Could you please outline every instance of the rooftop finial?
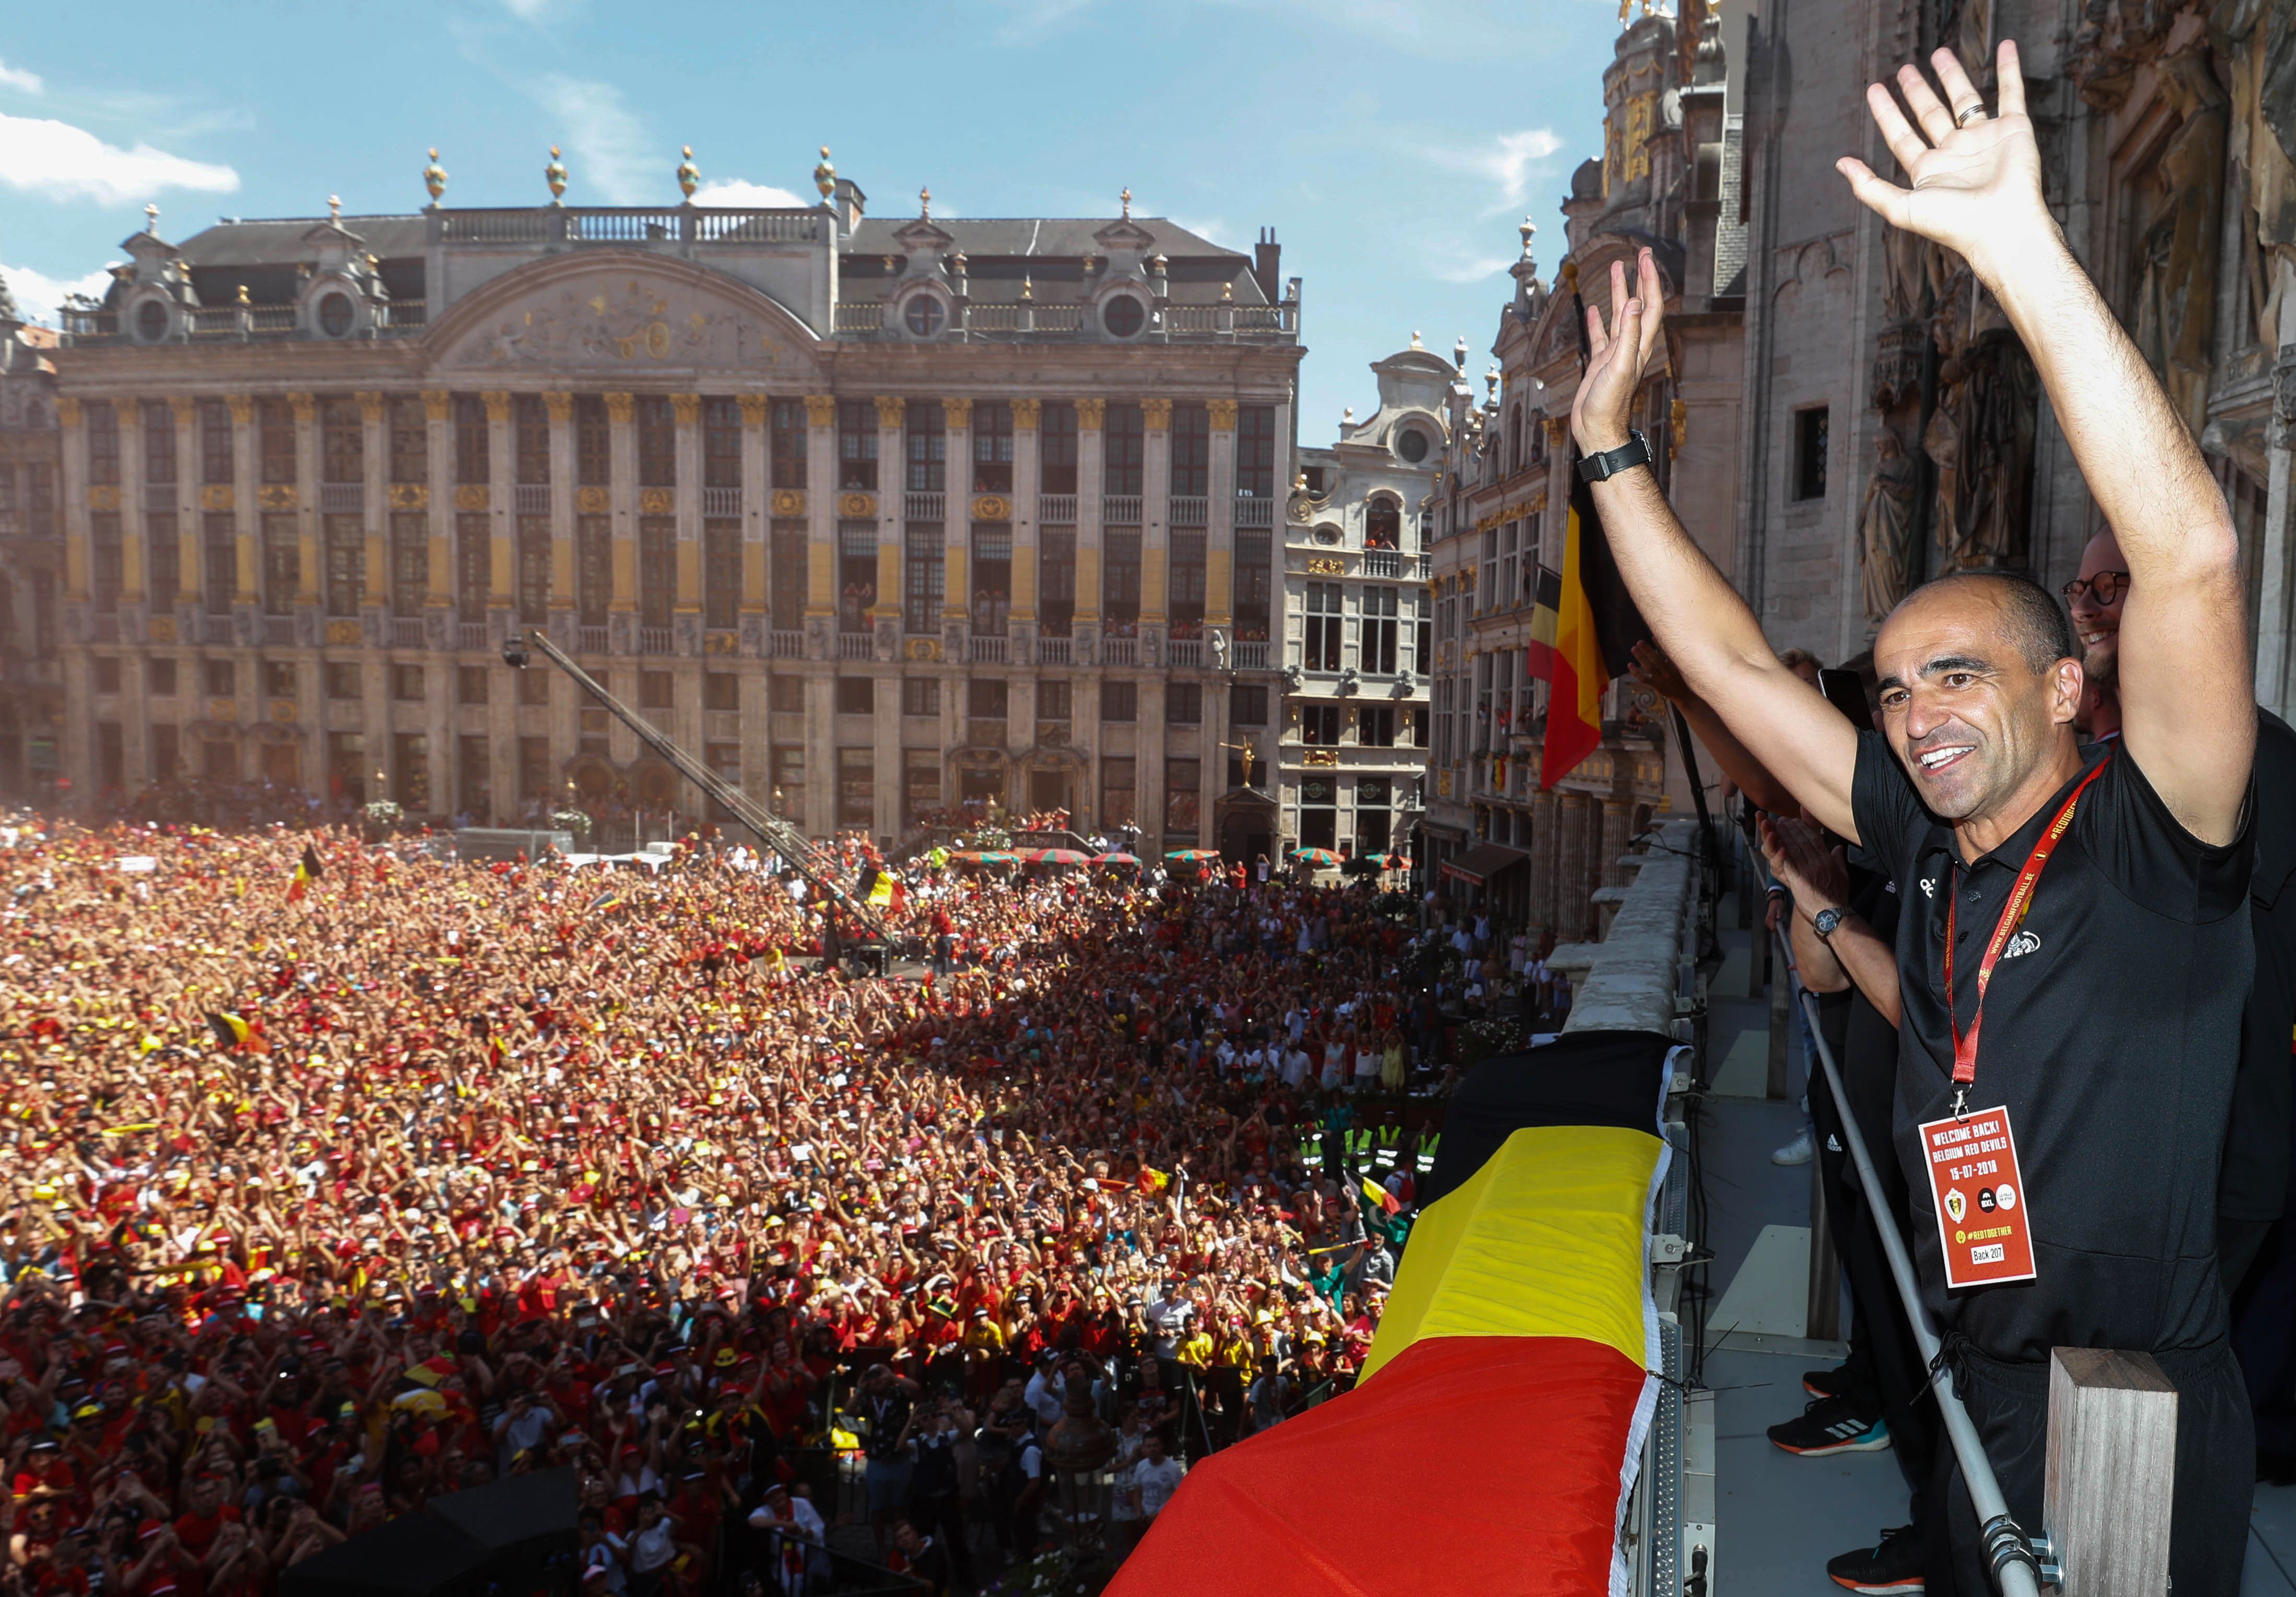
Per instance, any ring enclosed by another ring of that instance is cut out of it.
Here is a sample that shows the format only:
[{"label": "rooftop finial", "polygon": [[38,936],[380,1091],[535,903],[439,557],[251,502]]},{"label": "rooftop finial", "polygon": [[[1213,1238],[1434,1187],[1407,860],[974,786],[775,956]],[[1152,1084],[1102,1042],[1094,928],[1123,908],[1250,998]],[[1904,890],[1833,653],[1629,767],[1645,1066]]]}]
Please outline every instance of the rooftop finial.
[{"label": "rooftop finial", "polygon": [[560,158],[562,150],[554,143],[550,149],[551,159],[545,171],[545,180],[552,196],[552,203],[557,204],[567,185],[569,172]]},{"label": "rooftop finial", "polygon": [[1032,275],[1025,274],[1020,292],[1021,300],[1026,302],[1033,300],[1033,283]]},{"label": "rooftop finial", "polygon": [[1495,405],[1500,381],[1500,370],[1496,364],[1487,368],[1485,379],[1488,397],[1487,403]]},{"label": "rooftop finial", "polygon": [[340,224],[340,201],[339,196],[331,193],[328,199],[331,222]]},{"label": "rooftop finial", "polygon": [[158,217],[160,213],[155,202],[147,202],[144,209],[146,219],[146,233],[156,235]]},{"label": "rooftop finial", "polygon": [[689,144],[682,147],[683,159],[676,170],[676,179],[682,193],[690,201],[700,184],[701,174],[693,159],[693,150]]},{"label": "rooftop finial", "polygon": [[920,188],[921,218],[930,220],[931,191],[929,185]]},{"label": "rooftop finial", "polygon": [[1411,338],[1409,348],[1415,351],[1423,349],[1421,331],[1414,330]]},{"label": "rooftop finial", "polygon": [[1454,348],[1455,366],[1463,373],[1468,351],[1466,341],[1463,335],[1456,339]]},{"label": "rooftop finial", "polygon": [[1536,225],[1527,215],[1518,230],[1521,239],[1521,252],[1524,258],[1528,258],[1531,253],[1532,241],[1538,230]]},{"label": "rooftop finial", "polygon": [[1343,425],[1353,426],[1355,420],[1352,406],[1349,405],[1343,409]]},{"label": "rooftop finial", "polygon": [[820,147],[821,160],[814,169],[813,176],[817,191],[825,201],[833,193],[836,181],[836,171],[830,160],[830,147],[824,144]]},{"label": "rooftop finial", "polygon": [[1128,221],[1130,217],[1130,208],[1132,198],[1132,193],[1128,185],[1121,191],[1120,199],[1122,209],[1122,217]]},{"label": "rooftop finial", "polygon": [[429,149],[430,163],[423,171],[422,176],[427,191],[434,204],[439,201],[447,182],[448,175],[439,163],[439,150],[434,146]]}]

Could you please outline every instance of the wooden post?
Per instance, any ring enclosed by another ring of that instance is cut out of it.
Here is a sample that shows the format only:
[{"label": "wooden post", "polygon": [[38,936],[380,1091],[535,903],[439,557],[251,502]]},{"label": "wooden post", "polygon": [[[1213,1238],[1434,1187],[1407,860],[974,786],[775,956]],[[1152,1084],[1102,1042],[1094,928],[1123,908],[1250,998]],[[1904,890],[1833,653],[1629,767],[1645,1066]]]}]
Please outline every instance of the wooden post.
[{"label": "wooden post", "polygon": [[2061,1597],[2160,1597],[2168,1588],[2178,1394],[2150,1354],[2079,1347],[2057,1347],[2051,1361],[2044,1520],[2062,1576]]}]

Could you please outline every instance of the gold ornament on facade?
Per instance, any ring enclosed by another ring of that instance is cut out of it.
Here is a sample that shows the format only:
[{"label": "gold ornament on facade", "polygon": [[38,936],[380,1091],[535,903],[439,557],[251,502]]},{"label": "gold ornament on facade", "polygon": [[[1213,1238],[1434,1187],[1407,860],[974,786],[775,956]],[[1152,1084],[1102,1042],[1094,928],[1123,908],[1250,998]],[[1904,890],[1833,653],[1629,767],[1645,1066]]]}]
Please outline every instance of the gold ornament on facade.
[{"label": "gold ornament on facade", "polygon": [[439,163],[439,151],[435,146],[429,149],[430,162],[422,174],[426,189],[434,205],[440,198],[448,180],[448,174]]},{"label": "gold ornament on facade", "polygon": [[487,390],[482,392],[481,397],[489,422],[500,424],[509,422],[512,415],[512,397],[504,390]]},{"label": "gold ornament on facade", "polygon": [[773,492],[771,501],[772,511],[775,515],[785,517],[803,516],[807,511],[807,496],[805,491],[794,489],[777,489]]},{"label": "gold ornament on facade", "polygon": [[153,643],[170,644],[176,643],[176,627],[175,617],[163,615],[152,617],[149,621],[149,638]]},{"label": "gold ornament on facade", "polygon": [[864,492],[850,492],[843,495],[839,501],[839,512],[840,516],[850,519],[873,518],[877,511],[876,495]]},{"label": "gold ornament on facade", "polygon": [[611,507],[609,489],[600,485],[590,485],[578,487],[576,493],[576,506],[578,512],[586,514],[603,514],[608,512]]},{"label": "gold ornament on facade", "polygon": [[121,500],[119,487],[116,485],[92,485],[87,491],[88,508],[94,511],[115,512],[119,509]]},{"label": "gold ornament on facade", "polygon": [[712,630],[705,633],[703,639],[703,652],[707,655],[729,655],[738,652],[739,634],[725,630]]},{"label": "gold ornament on facade", "polygon": [[1550,451],[1560,451],[1568,440],[1569,430],[1568,418],[1560,416],[1541,416],[1540,421],[1545,432],[1546,445]]},{"label": "gold ornament on facade", "polygon": [[627,425],[632,421],[634,411],[633,396],[627,392],[609,391],[603,396],[611,423],[618,425]]},{"label": "gold ornament on facade", "polygon": [[897,428],[902,424],[906,409],[906,398],[898,396],[878,396],[873,398],[880,426],[886,429]]},{"label": "gold ornament on facade", "polygon": [[1160,433],[1168,430],[1171,411],[1171,402],[1168,398],[1151,397],[1140,401],[1144,430],[1148,432]]},{"label": "gold ornament on facade", "polygon": [[640,511],[643,515],[670,515],[676,512],[675,489],[664,487],[641,487],[640,495]]},{"label": "gold ornament on facade", "polygon": [[472,512],[487,511],[489,507],[489,495],[488,484],[464,484],[457,487],[455,493],[455,506],[458,510]]},{"label": "gold ornament on facade", "polygon": [[552,423],[562,424],[571,420],[574,405],[574,397],[570,393],[560,391],[550,391],[542,396],[546,415]]},{"label": "gold ornament on facade", "polygon": [[1132,192],[1127,185],[1121,192],[1120,198],[1122,219],[1129,220]]},{"label": "gold ornament on facade", "polygon": [[1015,430],[1035,431],[1039,426],[1041,412],[1041,400],[1031,397],[1013,400],[1010,405]]},{"label": "gold ornament on facade", "polygon": [[233,484],[210,484],[201,486],[201,503],[202,510],[217,512],[226,512],[234,508],[235,502]]},{"label": "gold ornament on facade", "polygon": [[354,619],[337,619],[327,622],[324,640],[328,646],[355,646],[361,642],[361,624]]},{"label": "gold ornament on facade", "polygon": [[701,408],[701,397],[696,393],[676,393],[670,396],[676,423],[682,427],[690,427],[698,423]]},{"label": "gold ornament on facade", "polygon": [[299,426],[308,427],[313,422],[316,411],[316,397],[308,392],[294,392],[287,396],[294,420]]},{"label": "gold ornament on facade", "polygon": [[766,396],[755,394],[744,394],[737,397],[745,428],[760,428],[765,424],[767,415],[768,401]]},{"label": "gold ornament on facade", "polygon": [[419,483],[395,483],[389,486],[386,491],[387,504],[393,510],[416,511],[427,509],[429,499],[427,485]]},{"label": "gold ornament on facade", "polygon": [[1239,403],[1232,398],[1214,398],[1208,402],[1210,427],[1214,430],[1231,431],[1235,428]]},{"label": "gold ornament on facade", "polygon": [[807,407],[809,427],[828,429],[834,424],[837,402],[833,396],[808,395],[804,401]]},{"label": "gold ornament on facade", "polygon": [[256,499],[258,508],[267,511],[291,511],[298,508],[298,494],[294,484],[266,484],[258,487]]},{"label": "gold ornament on facade", "polygon": [[550,160],[545,170],[545,182],[551,194],[553,205],[559,203],[568,182],[568,170],[561,160],[561,148],[554,144],[550,149]]},{"label": "gold ornament on facade", "polygon": [[1078,399],[1074,405],[1079,430],[1101,431],[1104,422],[1105,398],[1095,397]]},{"label": "gold ornament on facade", "polygon": [[[268,702],[268,714],[271,721],[277,724],[290,724],[297,720],[297,706],[295,700],[289,699],[275,699]],[[357,623],[349,623],[353,635],[349,642],[357,643]]]},{"label": "gold ornament on facade", "polygon": [[1670,400],[1669,419],[1669,446],[1678,449],[1687,438],[1687,415],[1686,404],[1681,397],[1676,396]]},{"label": "gold ornament on facade", "polygon": [[359,407],[363,422],[369,424],[378,423],[384,420],[386,413],[384,400],[379,393],[371,391],[358,391],[355,397]]},{"label": "gold ornament on facade", "polygon": [[1345,561],[1336,557],[1310,557],[1307,562],[1307,569],[1309,575],[1326,576],[1336,576],[1345,574]]},{"label": "gold ornament on facade", "polygon": [[60,427],[67,429],[77,427],[82,420],[82,403],[77,397],[64,396],[56,400]]},{"label": "gold ornament on facade", "polygon": [[834,193],[836,176],[835,169],[830,160],[830,147],[825,144],[819,147],[821,159],[812,173],[817,191],[825,201]]},{"label": "gold ornament on facade", "polygon": [[180,429],[193,425],[196,417],[196,401],[186,396],[172,396],[168,402],[175,424]]},{"label": "gold ornament on facade", "polygon": [[1338,766],[1338,750],[1327,748],[1312,748],[1303,750],[1302,765],[1313,767],[1330,767]]},{"label": "gold ornament on facade", "polygon": [[1224,281],[1221,285],[1220,302],[1224,304],[1233,304],[1233,282]]},{"label": "gold ornament on facade", "polygon": [[446,390],[429,389],[421,391],[427,421],[436,422],[448,421],[451,415],[451,395]]},{"label": "gold ornament on facade", "polygon": [[209,720],[223,723],[235,722],[238,717],[238,705],[236,700],[232,698],[214,698],[208,700],[207,716]]},{"label": "gold ornament on facade", "polygon": [[945,398],[942,403],[946,425],[953,429],[969,429],[972,424],[972,398],[968,397]]},{"label": "gold ornament on facade", "polygon": [[1033,279],[1031,274],[1024,274],[1024,277],[1019,296],[1021,302],[1026,303],[1033,301]]},{"label": "gold ornament on facade", "polygon": [[682,160],[676,172],[676,182],[683,194],[689,201],[700,184],[701,174],[693,159],[693,150],[689,144],[682,148]]},{"label": "gold ornament on facade", "polygon": [[1009,520],[1012,513],[1012,503],[1006,497],[993,494],[984,494],[974,497],[972,506],[972,520],[982,521],[996,522]]},{"label": "gold ornament on facade", "polygon": [[939,661],[943,656],[940,640],[931,637],[917,637],[907,640],[905,648],[906,658],[913,661]]}]

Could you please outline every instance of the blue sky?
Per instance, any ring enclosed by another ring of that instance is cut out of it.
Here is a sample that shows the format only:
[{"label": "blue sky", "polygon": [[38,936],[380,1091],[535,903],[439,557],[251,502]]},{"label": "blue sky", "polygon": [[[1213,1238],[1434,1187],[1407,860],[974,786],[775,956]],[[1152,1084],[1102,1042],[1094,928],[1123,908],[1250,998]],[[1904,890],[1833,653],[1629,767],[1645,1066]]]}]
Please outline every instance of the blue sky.
[{"label": "blue sky", "polygon": [[1344,406],[1374,402],[1366,363],[1406,346],[1414,330],[1444,352],[1464,333],[1472,373],[1482,371],[1525,213],[1541,228],[1536,253],[1548,276],[1562,245],[1559,201],[1572,166],[1600,150],[1600,78],[1618,28],[1607,0],[1173,0],[1151,7],[1107,0],[971,0],[971,4],[614,4],[603,0],[461,0],[460,4],[339,8],[259,0],[205,8],[122,0],[94,30],[70,7],[17,5],[0,42],[0,267],[31,315],[100,273],[155,201],[163,235],[179,239],[221,215],[318,215],[334,192],[348,212],[418,209],[427,147],[439,145],[451,205],[540,202],[549,145],[564,148],[573,203],[672,201],[681,144],[726,202],[788,202],[761,190],[814,198],[808,176],[821,143],[868,194],[871,215],[910,216],[928,184],[937,216],[1112,215],[1128,184],[1138,215],[1167,215],[1236,249],[1272,224],[1306,295],[1301,442],[1328,443]]}]

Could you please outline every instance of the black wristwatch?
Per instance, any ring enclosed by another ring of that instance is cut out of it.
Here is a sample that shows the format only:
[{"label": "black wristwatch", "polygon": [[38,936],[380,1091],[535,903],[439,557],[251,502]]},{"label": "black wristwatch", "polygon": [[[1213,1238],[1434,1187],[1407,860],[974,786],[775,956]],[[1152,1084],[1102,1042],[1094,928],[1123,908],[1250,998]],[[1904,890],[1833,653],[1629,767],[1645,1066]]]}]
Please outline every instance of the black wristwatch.
[{"label": "black wristwatch", "polygon": [[1578,471],[1584,480],[1590,483],[1598,482],[1635,467],[1651,464],[1652,456],[1644,436],[1639,430],[1630,430],[1629,442],[1612,450],[1584,455],[1578,463]]},{"label": "black wristwatch", "polygon": [[1817,912],[1811,917],[1813,929],[1821,940],[1829,939],[1844,917],[1845,912],[1838,907],[1829,907]]}]

